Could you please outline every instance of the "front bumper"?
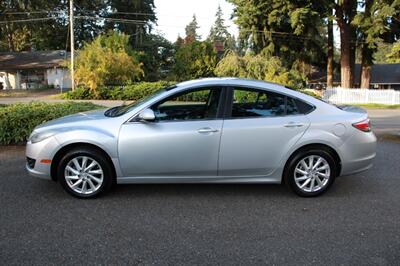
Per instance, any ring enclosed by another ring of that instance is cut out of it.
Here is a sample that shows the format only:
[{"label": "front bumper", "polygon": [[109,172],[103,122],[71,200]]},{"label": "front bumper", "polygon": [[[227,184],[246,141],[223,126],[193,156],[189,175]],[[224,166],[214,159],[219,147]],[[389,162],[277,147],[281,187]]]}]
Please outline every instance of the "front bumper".
[{"label": "front bumper", "polygon": [[26,146],[26,158],[27,156],[26,168],[29,174],[32,176],[40,178],[45,179],[51,180],[51,163],[48,161],[45,163],[41,160],[52,160],[56,152],[59,147],[59,143],[54,136],[46,139],[42,141],[35,143],[28,142]]}]

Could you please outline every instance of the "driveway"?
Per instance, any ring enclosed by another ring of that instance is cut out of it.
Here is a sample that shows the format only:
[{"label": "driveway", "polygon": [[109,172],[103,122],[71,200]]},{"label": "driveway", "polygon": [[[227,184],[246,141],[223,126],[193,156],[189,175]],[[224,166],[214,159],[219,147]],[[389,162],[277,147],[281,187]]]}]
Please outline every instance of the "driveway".
[{"label": "driveway", "polygon": [[4,265],[82,264],[181,265],[229,264],[242,265],[278,264],[297,265],[399,265],[400,255],[400,143],[380,141],[374,168],[361,174],[338,178],[329,192],[319,198],[299,198],[280,185],[119,185],[104,197],[93,200],[78,200],[66,194],[57,183],[28,177],[24,169],[24,147],[0,147],[0,262]]},{"label": "driveway", "polygon": [[368,111],[371,121],[374,132],[379,135],[386,134],[396,135],[400,136],[400,109],[369,109],[366,111]]}]

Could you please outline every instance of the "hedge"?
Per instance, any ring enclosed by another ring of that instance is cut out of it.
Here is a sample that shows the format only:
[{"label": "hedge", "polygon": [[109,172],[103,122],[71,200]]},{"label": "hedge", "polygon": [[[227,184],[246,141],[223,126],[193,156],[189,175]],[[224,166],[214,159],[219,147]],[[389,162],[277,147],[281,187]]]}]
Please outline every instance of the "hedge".
[{"label": "hedge", "polygon": [[135,83],[123,86],[117,86],[101,87],[97,89],[96,93],[93,92],[86,88],[79,87],[73,91],[68,92],[63,94],[62,98],[71,100],[82,99],[90,99],[113,100],[129,100],[136,101],[163,88],[176,84],[176,82],[164,81],[160,81],[158,82],[145,82]]},{"label": "hedge", "polygon": [[32,102],[25,105],[21,103],[4,106],[0,108],[0,144],[6,144],[21,143],[25,142],[29,135],[36,126],[47,121],[67,115],[96,109],[103,107],[89,103],[76,103],[72,102],[62,103],[57,103],[53,104],[40,102]]}]

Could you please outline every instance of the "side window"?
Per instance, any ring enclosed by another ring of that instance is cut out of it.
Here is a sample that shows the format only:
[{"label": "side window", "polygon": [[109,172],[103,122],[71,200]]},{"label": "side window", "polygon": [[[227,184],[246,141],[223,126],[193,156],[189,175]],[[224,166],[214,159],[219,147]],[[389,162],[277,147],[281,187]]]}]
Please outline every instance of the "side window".
[{"label": "side window", "polygon": [[217,116],[218,109],[221,93],[221,89],[213,88],[203,88],[201,89],[188,91],[174,95],[152,106],[152,109],[155,113],[156,121],[183,121],[188,120],[211,119],[215,119]]},{"label": "side window", "polygon": [[313,108],[314,107],[300,100],[289,97],[287,97],[287,115],[306,114],[310,112]]},{"label": "side window", "polygon": [[287,98],[287,115],[293,115],[300,114],[299,110],[297,106],[296,101],[294,98],[288,97]]},{"label": "side window", "polygon": [[285,114],[285,96],[276,93],[256,90],[236,88],[234,90],[233,97],[232,112],[231,117],[235,118],[252,117],[267,117],[280,116]]}]

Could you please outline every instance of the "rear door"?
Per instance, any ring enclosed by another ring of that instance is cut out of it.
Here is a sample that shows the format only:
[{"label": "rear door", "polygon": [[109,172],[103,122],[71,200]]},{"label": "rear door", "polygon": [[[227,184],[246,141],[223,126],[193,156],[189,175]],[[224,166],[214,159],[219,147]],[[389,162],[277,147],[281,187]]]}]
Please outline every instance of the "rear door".
[{"label": "rear door", "polygon": [[267,176],[280,166],[283,157],[302,135],[309,126],[309,122],[305,115],[300,113],[295,103],[295,100],[282,94],[250,88],[232,88],[230,92],[231,97],[230,106],[227,111],[222,134],[219,161],[219,176]]}]

